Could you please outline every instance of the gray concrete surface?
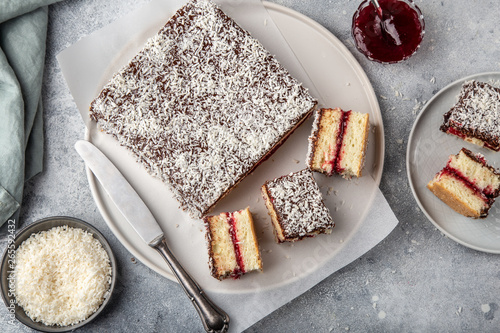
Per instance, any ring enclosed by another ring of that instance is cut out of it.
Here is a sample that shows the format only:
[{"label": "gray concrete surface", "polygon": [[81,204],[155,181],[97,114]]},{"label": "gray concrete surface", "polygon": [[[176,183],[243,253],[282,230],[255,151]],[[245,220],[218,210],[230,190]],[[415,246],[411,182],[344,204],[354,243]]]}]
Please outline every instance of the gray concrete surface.
[{"label": "gray concrete surface", "polygon": [[[393,232],[381,243],[359,259],[329,277],[307,292],[250,327],[248,332],[500,332],[500,269],[498,256],[475,251],[458,244],[440,233],[418,208],[407,181],[405,157],[409,133],[423,103],[450,82],[472,74],[500,70],[500,28],[498,21],[500,10],[496,1],[468,0],[416,1],[425,16],[426,34],[420,50],[415,56],[400,64],[386,66],[368,61],[353,46],[350,31],[351,17],[361,1],[347,0],[272,0],[308,16],[327,28],[345,44],[364,68],[379,99],[385,128],[386,154],[381,189],[400,222]],[[84,164],[73,149],[74,142],[83,137],[84,125],[66,85],[55,57],[64,48],[140,6],[146,0],[73,0],[51,5],[46,66],[43,90],[45,114],[45,171],[27,184],[21,218],[23,226],[45,216],[70,215],[90,222],[100,229],[110,242],[118,259],[120,276],[113,304],[94,322],[79,331],[85,332],[203,332],[198,316],[177,284],[167,280],[132,258],[106,225],[93,200],[84,171]],[[21,323],[14,326],[7,323],[7,312],[3,305],[0,309],[0,331],[5,332],[30,332]],[[5,227],[2,231],[1,251],[5,248]]]}]

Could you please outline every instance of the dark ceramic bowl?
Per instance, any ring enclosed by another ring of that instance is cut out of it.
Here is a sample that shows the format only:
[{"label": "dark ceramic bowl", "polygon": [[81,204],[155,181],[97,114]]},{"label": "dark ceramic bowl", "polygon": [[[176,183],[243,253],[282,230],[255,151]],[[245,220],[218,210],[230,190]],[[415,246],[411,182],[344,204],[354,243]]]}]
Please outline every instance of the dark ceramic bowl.
[{"label": "dark ceramic bowl", "polygon": [[[109,244],[105,238],[96,228],[85,222],[75,218],[69,217],[58,216],[54,217],[45,218],[27,226],[21,230],[16,234],[15,239],[10,238],[10,231],[7,247],[2,258],[0,270],[0,281],[2,297],[9,311],[9,313],[15,315],[15,318],[27,326],[33,329],[44,332],[65,332],[74,330],[87,324],[93,320],[99,315],[109,302],[115,285],[117,273],[116,265],[116,261]],[[29,238],[32,234],[51,229],[51,228],[64,225],[75,228],[80,228],[92,234],[102,245],[109,257],[112,270],[111,282],[108,294],[97,311],[83,321],[73,325],[63,326],[48,326],[40,322],[36,322],[27,316],[22,307],[17,305],[9,287],[9,277],[12,270],[9,261],[12,257],[14,252],[22,242]]]}]

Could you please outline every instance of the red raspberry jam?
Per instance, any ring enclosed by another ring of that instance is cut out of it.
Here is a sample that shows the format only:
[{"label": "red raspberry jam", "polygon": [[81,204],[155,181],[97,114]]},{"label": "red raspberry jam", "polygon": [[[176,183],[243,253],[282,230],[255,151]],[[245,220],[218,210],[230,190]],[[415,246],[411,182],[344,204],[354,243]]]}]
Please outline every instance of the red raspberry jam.
[{"label": "red raspberry jam", "polygon": [[245,269],[244,265],[243,256],[239,245],[240,243],[236,233],[236,222],[234,217],[234,213],[227,212],[226,215],[227,221],[229,225],[229,231],[233,245],[235,253],[235,257],[237,262],[237,266],[231,275],[234,278],[238,278],[245,273]]},{"label": "red raspberry jam", "polygon": [[327,160],[323,163],[322,168],[328,170],[332,170],[327,174],[330,176],[334,173],[341,174],[344,170],[340,165],[342,157],[342,152],[341,150],[343,142],[345,131],[349,122],[349,118],[352,112],[351,110],[347,111],[342,111],[341,119],[340,119],[335,149],[333,152],[335,153],[331,159]]},{"label": "red raspberry jam", "polygon": [[382,21],[370,0],[365,0],[359,7],[353,17],[352,28],[352,33],[357,49],[371,60],[377,61],[383,63],[394,63],[402,61],[408,58],[416,52],[423,38],[424,32],[424,21],[420,9],[410,0],[378,0],[383,12],[383,21],[386,28],[384,32],[381,27]]}]

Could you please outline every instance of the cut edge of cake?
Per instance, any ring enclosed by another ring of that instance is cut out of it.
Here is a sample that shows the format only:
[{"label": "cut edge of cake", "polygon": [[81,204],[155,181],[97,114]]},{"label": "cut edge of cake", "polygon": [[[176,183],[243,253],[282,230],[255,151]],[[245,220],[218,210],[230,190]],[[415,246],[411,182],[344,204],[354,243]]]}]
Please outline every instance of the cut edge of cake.
[{"label": "cut edge of cake", "polygon": [[206,216],[203,218],[206,229],[206,236],[209,258],[209,266],[211,275],[217,279],[222,280],[229,277],[238,278],[244,274],[253,271],[262,271],[262,261],[259,249],[253,219],[248,206],[246,209],[234,212],[225,212],[218,215]]},{"label": "cut edge of cake", "polygon": [[335,174],[339,174],[348,179],[354,177],[361,177],[365,161],[368,142],[369,128],[369,114],[366,114],[353,111],[344,111],[339,108],[323,108],[316,110],[311,134],[309,138],[308,155],[306,164],[311,170],[322,173],[328,176]]},{"label": "cut edge of cake", "polygon": [[461,214],[467,217],[478,218],[483,218],[487,217],[490,209],[496,198],[500,192],[500,173],[494,168],[487,163],[483,155],[479,153],[475,154],[466,148],[462,148],[458,154],[454,155],[450,155],[447,163],[445,167],[435,175],[433,179],[427,184],[427,188],[452,209]]}]

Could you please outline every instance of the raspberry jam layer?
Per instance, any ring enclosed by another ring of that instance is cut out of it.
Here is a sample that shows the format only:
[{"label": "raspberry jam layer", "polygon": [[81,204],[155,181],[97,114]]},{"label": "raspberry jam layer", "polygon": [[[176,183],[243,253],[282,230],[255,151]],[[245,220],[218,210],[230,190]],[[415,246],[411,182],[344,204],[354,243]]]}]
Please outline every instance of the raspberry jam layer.
[{"label": "raspberry jam layer", "polygon": [[465,137],[467,136],[455,128],[451,126],[447,129],[448,134],[454,135],[463,139],[467,138]]},{"label": "raspberry jam layer", "polygon": [[460,171],[450,166],[449,162],[441,172],[441,174],[448,175],[456,179],[461,182],[465,186],[470,189],[487,204],[491,204],[493,199],[484,191],[477,187],[474,182],[469,179]]},{"label": "raspberry jam layer", "polygon": [[237,278],[245,273],[245,269],[240,247],[240,243],[236,233],[236,221],[233,213],[225,213],[227,221],[229,225],[229,231],[231,239],[233,244],[237,266],[234,270],[231,275],[232,277]]},{"label": "raspberry jam layer", "polygon": [[[478,139],[476,138],[468,137],[468,136],[457,129],[451,126],[447,129],[447,131],[446,132],[452,135],[454,135],[466,141],[470,141],[470,139]],[[492,145],[487,141],[479,139],[483,143],[484,147],[494,151],[500,151],[500,146],[494,146]]]},{"label": "raspberry jam layer", "polygon": [[347,127],[349,121],[350,115],[352,111],[341,111],[342,114],[339,123],[339,127],[337,133],[336,143],[335,147],[331,152],[330,156],[334,157],[328,160],[323,163],[322,168],[326,170],[332,170],[330,174],[336,173],[340,174],[344,170],[340,165],[342,157],[341,150],[342,152],[342,147],[345,131]]}]

